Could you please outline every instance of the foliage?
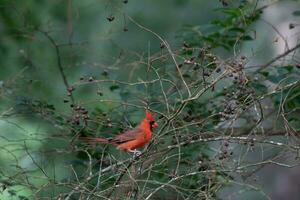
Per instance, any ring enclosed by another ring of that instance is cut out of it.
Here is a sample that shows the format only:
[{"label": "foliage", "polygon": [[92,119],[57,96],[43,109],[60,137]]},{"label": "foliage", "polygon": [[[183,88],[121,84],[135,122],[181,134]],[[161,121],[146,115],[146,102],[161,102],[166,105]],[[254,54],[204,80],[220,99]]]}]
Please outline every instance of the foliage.
[{"label": "foliage", "polygon": [[239,7],[226,7],[215,9],[215,12],[220,12],[224,15],[221,15],[220,19],[215,19],[211,20],[210,24],[203,26],[185,26],[180,33],[179,37],[186,41],[189,46],[194,47],[203,46],[207,46],[211,48],[218,48],[222,47],[228,50],[232,49],[235,46],[243,42],[255,39],[255,32],[249,28],[251,24],[258,20],[262,11],[261,9],[256,9],[250,4],[246,3],[242,3]]},{"label": "foliage", "polygon": [[[155,22],[158,7],[166,8],[172,3],[148,2],[109,1],[103,5],[96,1],[76,2],[70,1],[62,2],[30,1],[18,4],[7,1],[1,1],[0,23],[3,30],[0,34],[6,40],[0,44],[1,51],[0,58],[4,73],[0,75],[1,126],[0,199],[175,199],[223,199],[224,191],[237,184],[242,187],[237,193],[247,196],[254,191],[256,197],[269,199],[272,195],[264,192],[264,186],[248,183],[253,174],[269,164],[290,167],[298,164],[298,152],[300,89],[299,85],[300,71],[297,59],[299,43],[259,65],[252,66],[248,63],[256,58],[241,53],[244,44],[256,41],[255,26],[268,6],[260,6],[247,1],[215,2],[209,24],[200,24],[195,20],[178,28],[174,38],[170,39],[171,35],[165,25],[149,27],[145,24]],[[154,133],[152,140],[139,157],[118,150],[108,145],[89,145],[77,139],[83,136],[108,138],[137,125],[144,114],[145,109],[151,110],[160,126]],[[150,14],[140,12],[134,7],[149,5]],[[188,3],[177,0],[173,7],[182,10]],[[285,152],[297,158],[291,163],[284,160]],[[290,14],[298,17],[298,9]],[[172,19],[165,24],[173,24]]]}]

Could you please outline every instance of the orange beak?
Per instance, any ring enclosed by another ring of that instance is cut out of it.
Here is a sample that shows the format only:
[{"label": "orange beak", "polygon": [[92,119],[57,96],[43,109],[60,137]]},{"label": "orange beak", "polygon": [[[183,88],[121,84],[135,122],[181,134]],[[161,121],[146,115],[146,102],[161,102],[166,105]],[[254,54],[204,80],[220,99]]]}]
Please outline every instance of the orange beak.
[{"label": "orange beak", "polygon": [[158,126],[158,125],[155,121],[154,124],[152,126],[153,128],[157,128]]}]

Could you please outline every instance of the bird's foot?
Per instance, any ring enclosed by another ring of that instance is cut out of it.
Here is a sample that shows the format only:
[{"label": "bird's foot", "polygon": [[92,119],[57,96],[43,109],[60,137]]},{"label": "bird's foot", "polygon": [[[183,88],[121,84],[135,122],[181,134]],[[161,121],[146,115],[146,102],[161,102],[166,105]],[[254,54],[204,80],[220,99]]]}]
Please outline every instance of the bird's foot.
[{"label": "bird's foot", "polygon": [[142,152],[135,149],[136,150],[129,150],[129,152],[133,153],[133,158],[135,158],[141,155],[142,153]]}]

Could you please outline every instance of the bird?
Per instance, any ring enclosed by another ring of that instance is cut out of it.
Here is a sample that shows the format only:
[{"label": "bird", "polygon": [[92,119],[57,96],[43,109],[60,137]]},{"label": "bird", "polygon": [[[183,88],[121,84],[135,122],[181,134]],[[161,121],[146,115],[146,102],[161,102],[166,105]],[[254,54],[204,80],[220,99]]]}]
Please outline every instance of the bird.
[{"label": "bird", "polygon": [[130,130],[124,132],[111,139],[100,138],[90,137],[81,137],[80,139],[88,143],[93,144],[99,143],[102,144],[110,144],[114,146],[118,149],[126,152],[139,153],[141,153],[135,149],[145,146],[148,142],[149,143],[152,137],[152,132],[153,128],[157,128],[159,126],[158,125],[154,119],[151,112],[147,110],[146,109],[144,119],[142,119],[138,126]]}]

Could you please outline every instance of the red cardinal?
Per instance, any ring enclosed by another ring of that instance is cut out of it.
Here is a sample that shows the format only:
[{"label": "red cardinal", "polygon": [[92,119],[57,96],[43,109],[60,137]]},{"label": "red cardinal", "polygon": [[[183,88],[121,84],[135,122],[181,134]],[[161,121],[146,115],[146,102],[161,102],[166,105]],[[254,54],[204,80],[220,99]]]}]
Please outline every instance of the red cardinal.
[{"label": "red cardinal", "polygon": [[118,135],[114,138],[113,139],[95,138],[84,137],[82,138],[81,139],[89,143],[94,143],[111,144],[117,147],[117,149],[130,152],[136,152],[135,149],[142,147],[150,141],[152,136],[152,129],[158,127],[158,125],[155,121],[152,115],[149,111],[146,111],[146,115],[145,117],[136,128],[127,131]]}]

